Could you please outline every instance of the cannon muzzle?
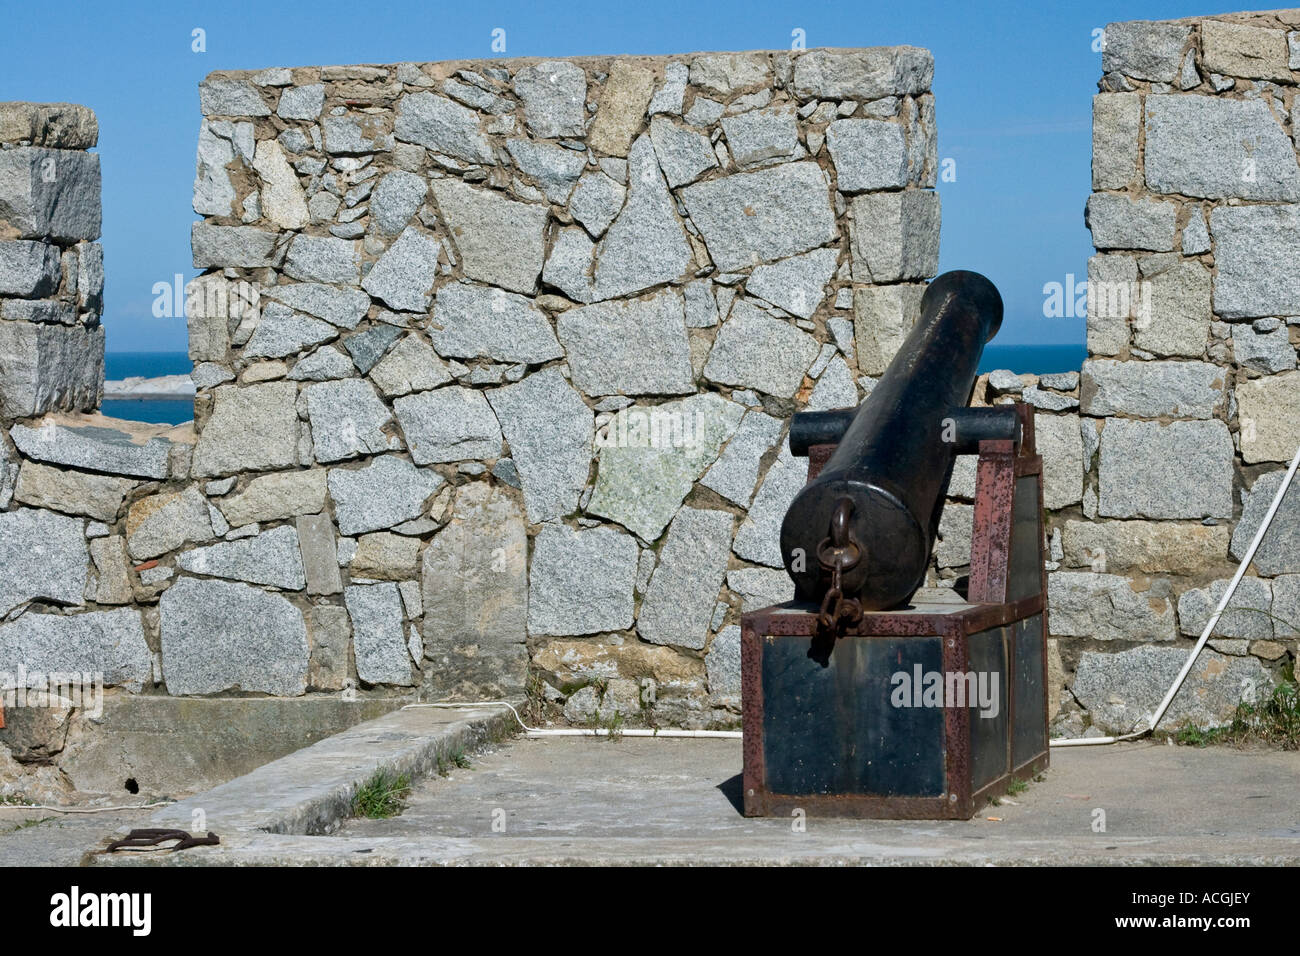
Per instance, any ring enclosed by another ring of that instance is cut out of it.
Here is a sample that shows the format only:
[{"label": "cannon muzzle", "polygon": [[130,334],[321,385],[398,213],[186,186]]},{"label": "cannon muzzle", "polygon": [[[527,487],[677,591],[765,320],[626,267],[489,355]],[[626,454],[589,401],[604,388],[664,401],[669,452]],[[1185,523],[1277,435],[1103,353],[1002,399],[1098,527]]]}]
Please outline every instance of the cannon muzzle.
[{"label": "cannon muzzle", "polygon": [[806,454],[810,444],[838,444],[821,473],[801,490],[787,511],[780,534],[784,562],[801,599],[826,602],[827,595],[836,591],[862,610],[885,610],[905,604],[923,583],[956,453],[975,451],[981,438],[1018,438],[1018,419],[1010,409],[967,409],[983,348],[999,329],[1003,313],[1002,299],[990,280],[972,271],[951,271],[931,282],[922,299],[921,316],[872,392],[858,408],[796,415],[791,428],[791,450]]}]

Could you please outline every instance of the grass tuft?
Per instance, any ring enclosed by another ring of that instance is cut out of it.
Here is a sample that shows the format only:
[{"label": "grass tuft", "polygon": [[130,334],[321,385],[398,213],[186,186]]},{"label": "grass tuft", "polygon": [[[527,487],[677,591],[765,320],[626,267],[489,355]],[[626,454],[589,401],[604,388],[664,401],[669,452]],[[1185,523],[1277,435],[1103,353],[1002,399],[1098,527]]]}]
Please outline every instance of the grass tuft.
[{"label": "grass tuft", "polygon": [[406,800],[410,793],[410,776],[406,774],[394,774],[386,770],[379,770],[358,791],[352,801],[352,815],[374,819],[386,819],[399,815],[405,807]]}]

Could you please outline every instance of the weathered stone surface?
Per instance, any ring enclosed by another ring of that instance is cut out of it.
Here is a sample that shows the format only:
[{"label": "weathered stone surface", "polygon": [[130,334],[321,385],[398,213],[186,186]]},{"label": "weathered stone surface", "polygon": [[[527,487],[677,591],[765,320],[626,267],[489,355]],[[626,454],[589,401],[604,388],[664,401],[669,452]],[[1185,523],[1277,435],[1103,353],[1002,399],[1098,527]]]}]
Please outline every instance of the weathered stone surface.
[{"label": "weathered stone surface", "polygon": [[450,522],[431,541],[423,556],[422,585],[424,652],[430,663],[426,669],[425,686],[436,692],[464,691],[466,682],[480,693],[518,693],[524,686],[527,667],[527,536],[523,518],[511,497],[483,482],[472,482],[458,488]]},{"label": "weathered stone surface", "polygon": [[552,203],[562,205],[566,203],[586,165],[586,154],[548,143],[541,143],[526,139],[512,139],[507,141],[507,149],[519,171],[530,177]]},{"label": "weathered stone surface", "polygon": [[395,399],[394,409],[416,464],[496,458],[501,454],[501,433],[499,424],[483,392],[454,385]]},{"label": "weathered stone surface", "polygon": [[89,149],[97,145],[98,129],[97,119],[94,111],[84,105],[65,103],[35,103],[22,101],[0,102],[0,142],[11,144],[28,142],[34,145],[60,149]]},{"label": "weathered stone surface", "polygon": [[793,600],[795,596],[795,586],[784,569],[758,568],[741,568],[728,571],[726,577],[728,588],[742,598],[742,611],[758,610],[773,605]]},{"label": "weathered stone surface", "polygon": [[237,267],[258,268],[278,265],[280,256],[275,249],[277,233],[250,226],[223,226],[197,221],[191,227],[192,263],[196,269]]},{"label": "weathered stone surface", "polygon": [[350,377],[355,373],[355,365],[349,357],[333,346],[327,345],[296,361],[288,374],[288,379],[295,381],[325,381]]},{"label": "weathered stone surface", "polygon": [[308,655],[306,628],[301,612],[283,597],[245,584],[183,577],[162,594],[160,608],[163,676],[168,692],[174,695],[209,694],[235,690],[294,697],[306,690]]},{"label": "weathered stone surface", "polygon": [[111,535],[89,541],[89,549],[95,571],[92,589],[87,592],[87,598],[101,605],[119,605],[132,603],[133,595],[129,571],[129,561],[124,538],[120,535]]},{"label": "weathered stone surface", "polygon": [[691,83],[724,96],[741,89],[767,83],[770,76],[770,68],[765,53],[719,53],[699,55],[692,60],[689,74]]},{"label": "weathered stone surface", "polygon": [[1057,571],[1048,574],[1048,581],[1051,633],[1055,636],[1085,637],[1097,640],[1126,640],[1155,641],[1172,640],[1177,636],[1173,603],[1165,597],[1157,597],[1153,591],[1139,588],[1139,583],[1121,575],[1080,571]]},{"label": "weathered stone surface", "polygon": [[242,167],[251,164],[254,156],[254,131],[252,123],[235,123],[223,120],[207,120],[201,124],[196,157],[196,174],[193,187],[193,210],[200,215],[229,216],[234,213],[234,205],[237,195],[230,178],[229,164],[238,159]]},{"label": "weathered stone surface", "polygon": [[637,619],[637,631],[644,640],[699,650],[704,648],[717,595],[725,573],[734,517],[728,512],[686,508],[681,510],[671,524]]},{"label": "weathered stone surface", "polygon": [[0,320],[0,356],[4,357],[0,370],[0,416],[11,418],[27,417],[53,410],[91,410],[98,406],[103,386],[104,330],[102,326],[92,329]]},{"label": "weathered stone surface", "polygon": [[1240,446],[1243,459],[1247,464],[1270,461],[1290,462],[1300,444],[1300,372],[1293,371],[1240,383],[1235,390],[1240,428]]},{"label": "weathered stone surface", "polygon": [[813,50],[794,58],[793,89],[800,99],[814,98],[870,100],[895,95],[916,95],[929,89],[933,75],[933,57],[928,50],[907,46],[893,46],[848,51],[828,50]]},{"label": "weathered stone surface", "polygon": [[212,477],[247,470],[270,470],[294,466],[297,461],[298,421],[295,406],[297,388],[293,382],[270,382],[243,387],[224,386],[214,390],[214,405],[212,414],[202,431],[194,452],[193,474],[198,477]]},{"label": "weathered stone surface", "polygon": [[325,91],[324,84],[318,83],[304,86],[287,88],[281,95],[276,111],[277,115],[285,119],[314,120],[318,118],[323,106]]},{"label": "weathered stone surface", "polygon": [[653,71],[621,60],[615,60],[611,65],[588,136],[588,142],[596,150],[614,156],[626,156],[630,145],[644,117],[654,92],[655,78]]},{"label": "weathered stone surface", "polygon": [[153,558],[175,549],[188,542],[200,542],[209,540],[215,536],[206,499],[195,488],[190,487],[179,492],[163,493],[140,499],[131,505],[126,522],[128,549],[132,557],[138,560]]},{"label": "weathered stone surface", "polygon": [[1117,72],[1141,80],[1170,83],[1177,79],[1182,59],[1183,50],[1191,36],[1192,26],[1185,23],[1163,23],[1147,21],[1132,21],[1108,24],[1105,29],[1102,65],[1104,73]]},{"label": "weathered stone surface", "polygon": [[716,458],[724,442],[733,434],[744,412],[744,407],[709,392],[649,408],[635,406],[622,410],[612,419],[605,437],[597,442],[599,449],[598,478],[586,512],[615,520],[647,540],[653,542],[667,525],[696,480]]},{"label": "weathered stone surface", "polygon": [[91,240],[98,238],[101,230],[101,180],[98,154],[36,147],[18,147],[0,152],[0,220],[7,222],[20,239],[48,239],[64,241]]},{"label": "weathered stone surface", "polygon": [[38,426],[15,424],[9,433],[18,449],[28,458],[83,469],[144,478],[165,479],[172,442],[158,434],[166,429],[103,418],[91,419],[89,424],[74,424],[75,420],[47,418]]},{"label": "weathered stone surface", "polygon": [[873,190],[902,188],[908,184],[908,159],[903,125],[889,121],[869,119],[842,119],[831,123],[826,132],[826,140],[837,175],[837,188],[845,194]]},{"label": "weathered stone surface", "polygon": [[748,508],[757,482],[761,460],[778,441],[783,427],[782,421],[752,408],[747,412],[723,452],[701,479],[702,484],[743,508]]},{"label": "weathered stone surface", "polygon": [[360,277],[360,260],[356,244],[352,241],[331,236],[324,237],[298,234],[290,244],[284,268],[286,274],[296,279],[307,281],[356,285]]},{"label": "weathered stone surface", "polygon": [[1290,265],[1300,259],[1300,206],[1292,205],[1215,206],[1210,213],[1210,227],[1215,249],[1214,305],[1216,314],[1224,318],[1235,318],[1300,314],[1300,273]]},{"label": "weathered stone surface", "polygon": [[714,294],[713,285],[709,279],[688,282],[683,290],[685,302],[685,321],[688,328],[710,328],[717,325],[719,317],[717,301]]},{"label": "weathered stone surface", "polygon": [[840,250],[833,248],[823,248],[777,262],[755,267],[746,283],[747,292],[802,318],[810,318],[825,298],[825,288],[835,270]]},{"label": "weathered stone surface", "polygon": [[1233,100],[1198,95],[1152,96],[1147,105],[1145,149],[1145,174],[1148,187],[1158,192],[1216,199],[1232,197],[1245,199],[1294,201],[1300,197],[1300,172],[1293,143],[1262,100]]},{"label": "weathered stone surface", "polygon": [[261,180],[260,201],[263,216],[282,229],[300,229],[308,224],[309,218],[305,194],[296,174],[290,165],[280,144],[273,140],[263,140],[257,145],[253,166]]},{"label": "weathered stone surface", "polygon": [[477,189],[457,180],[439,179],[432,182],[431,187],[440,212],[450,231],[466,275],[470,278],[522,293],[533,293],[544,261],[544,229],[549,215],[545,205],[516,202],[490,190]]},{"label": "weathered stone surface", "polygon": [[1226,525],[1179,524],[1147,521],[1087,521],[1069,520],[1064,524],[1063,545],[1065,565],[1072,567],[1089,567],[1100,572],[1129,569],[1149,573],[1196,574],[1208,564],[1226,560],[1231,529]]},{"label": "weathered stone surface", "polygon": [[431,337],[436,350],[443,356],[463,358],[482,357],[504,362],[542,363],[564,355],[547,317],[530,299],[495,288],[454,282],[440,288],[434,304]]},{"label": "weathered stone surface", "polygon": [[[1211,636],[1250,639],[1270,639],[1275,635],[1271,616],[1272,594],[1269,582],[1256,577],[1244,576],[1240,581],[1227,607],[1215,626]],[[1190,589],[1178,596],[1178,614],[1180,631],[1185,635],[1199,637],[1222,598],[1230,581],[1223,579],[1211,582],[1207,587]]]},{"label": "weathered stone surface", "polygon": [[1134,321],[1134,343],[1144,349],[1163,355],[1198,357],[1204,352],[1211,318],[1211,275],[1200,262],[1184,261],[1149,279],[1148,302]]},{"label": "weathered stone surface", "polygon": [[60,280],[60,258],[59,249],[56,245],[40,242],[20,240],[16,241],[0,241],[0,295],[36,298],[52,295],[57,291]]},{"label": "weathered stone surface", "polygon": [[324,136],[324,147],[326,152],[332,155],[360,155],[393,151],[395,137],[389,132],[385,116],[360,113],[347,114],[326,116],[321,123]]},{"label": "weathered stone surface", "polygon": [[314,456],[318,462],[333,462],[372,453],[378,453],[396,447],[393,440],[381,429],[393,420],[386,405],[379,399],[370,383],[363,380],[347,379],[317,383],[307,386],[305,392],[309,419],[311,424]]},{"label": "weathered stone surface", "polygon": [[1203,20],[1201,26],[1204,68],[1208,71],[1228,76],[1291,81],[1287,37],[1284,31],[1213,20]]},{"label": "weathered stone surface", "polygon": [[731,316],[722,326],[704,369],[705,378],[717,383],[751,388],[783,398],[793,397],[802,383],[805,372],[818,355],[819,349],[816,339],[789,323],[767,314],[746,301],[740,301],[733,308]]},{"label": "weathered stone surface", "polygon": [[859,370],[866,375],[879,376],[885,371],[920,315],[920,304],[925,286],[914,284],[896,284],[876,287],[858,287],[853,290],[855,349]]},{"label": "weathered stone surface", "polygon": [[345,329],[354,329],[365,315],[370,305],[369,296],[357,289],[342,289],[334,286],[310,282],[300,282],[277,286],[261,292],[263,296],[284,304],[296,311],[316,316]]},{"label": "weathered stone surface", "polygon": [[1134,314],[1136,305],[1150,302],[1149,296],[1136,296],[1138,274],[1136,260],[1130,256],[1110,254],[1092,256],[1088,263],[1088,285],[1086,331],[1086,342],[1089,356],[1120,354],[1129,344],[1130,320]]},{"label": "weathered stone surface", "polygon": [[105,686],[124,686],[136,692],[151,680],[152,658],[145,639],[140,610],[122,608],[71,615],[28,613],[0,627],[0,670],[15,675],[21,665],[29,675],[58,673],[102,675]]},{"label": "weathered stone surface", "polygon": [[974,514],[974,506],[949,502],[945,507],[940,518],[937,538],[934,549],[934,556],[937,566],[941,568],[948,568],[965,566],[971,564],[971,550]]},{"label": "weathered stone surface", "polygon": [[436,275],[441,245],[438,240],[408,227],[379,259],[361,282],[362,288],[372,296],[381,300],[395,310],[424,313],[428,308],[432,289]]},{"label": "weathered stone surface", "polygon": [[576,391],[556,368],[548,368],[534,373],[521,381],[486,393],[513,456],[530,522],[539,523],[563,517],[576,509],[579,496],[585,487],[591,464],[594,416]]},{"label": "weathered stone surface", "polygon": [[406,460],[389,455],[377,458],[369,465],[356,469],[333,468],[328,475],[329,492],[334,504],[339,530],[344,536],[389,528],[422,515],[426,500],[442,487],[443,479],[435,473],[417,468]]},{"label": "weathered stone surface", "polygon": [[[1300,482],[1293,481],[1283,498],[1276,513],[1252,561],[1258,573],[1267,576],[1300,572]],[[1280,486],[1285,472],[1280,470],[1260,476],[1243,495],[1243,509],[1240,519],[1233,531],[1230,550],[1233,557],[1239,560],[1243,558]]]},{"label": "weathered stone surface", "polygon": [[405,95],[397,102],[394,135],[396,139],[419,144],[441,154],[476,163],[492,163],[494,159],[491,146],[480,126],[478,113],[443,97],[427,92],[418,92]]},{"label": "weathered stone surface", "polygon": [[628,154],[629,187],[624,207],[609,228],[599,249],[594,270],[594,298],[603,299],[626,295],[680,278],[692,266],[693,254],[658,165],[650,136],[644,135],[635,140]]},{"label": "weathered stone surface", "polygon": [[575,220],[581,224],[593,238],[599,238],[608,228],[622,208],[626,195],[627,188],[599,171],[586,174],[580,179],[569,201],[569,211]]},{"label": "weathered stone surface", "polygon": [[1219,367],[1203,362],[1126,362],[1091,358],[1083,363],[1080,399],[1082,413],[1095,416],[1124,415],[1148,418],[1162,417],[1210,419],[1224,398],[1225,373]]},{"label": "weathered stone surface", "polygon": [[573,383],[590,396],[691,393],[695,389],[681,295],[672,289],[645,299],[603,303],[567,310],[557,320],[557,332],[569,362]]},{"label": "weathered stone surface", "polygon": [[405,635],[403,610],[396,583],[382,583],[370,585],[351,585],[344,589],[345,603],[352,621],[353,645],[358,677],[367,684],[409,685],[414,683]]},{"label": "weathered stone surface", "polygon": [[21,466],[13,495],[16,501],[38,508],[46,508],[74,515],[83,515],[110,523],[115,521],[126,495],[138,483],[129,479],[60,469],[26,460]]},{"label": "weathered stone surface", "polygon": [[1085,212],[1085,223],[1091,231],[1094,246],[1098,249],[1138,249],[1154,251],[1169,251],[1175,247],[1177,205],[1171,202],[1151,199],[1132,199],[1125,195],[1109,193],[1094,193],[1088,199]]},{"label": "weathered stone surface", "polygon": [[333,527],[328,514],[300,515],[295,522],[298,539],[298,545],[303,564],[307,594],[312,595],[325,595],[341,593],[343,589]]},{"label": "weathered stone surface", "polygon": [[1221,421],[1178,421],[1168,424],[1110,419],[1101,434],[1099,513],[1106,517],[1185,518],[1232,517],[1233,444],[1226,425]]},{"label": "weathered stone surface", "polygon": [[805,155],[799,141],[797,121],[794,106],[788,103],[769,108],[752,110],[723,118],[722,124],[730,151],[737,166],[744,168],[776,159],[794,159]]},{"label": "weathered stone surface", "polygon": [[415,334],[408,334],[370,371],[370,377],[384,397],[390,398],[435,388],[452,380],[452,376],[446,365],[429,344]]},{"label": "weathered stone surface", "polygon": [[281,526],[248,538],[219,542],[215,544],[182,552],[177,556],[177,564],[183,570],[196,574],[225,578],[289,590],[302,590],[306,585],[296,530],[289,526]]},{"label": "weathered stone surface", "polygon": [[363,535],[358,539],[356,550],[348,566],[353,578],[403,581],[414,577],[418,562],[420,539],[385,531]]},{"label": "weathered stone surface", "polygon": [[1290,343],[1289,328],[1280,324],[1271,331],[1261,332],[1247,326],[1234,326],[1231,337],[1234,360],[1243,367],[1270,374],[1295,369],[1297,364],[1295,347]]},{"label": "weathered stone surface", "polygon": [[350,675],[349,652],[351,641],[351,628],[350,619],[345,608],[331,605],[313,606],[308,615],[311,649],[308,672],[308,689],[325,690],[342,690]]},{"label": "weathered stone surface", "polygon": [[65,605],[83,604],[89,561],[81,520],[38,509],[18,509],[0,514],[0,616],[26,602],[39,599]]},{"label": "weathered stone surface", "polygon": [[741,692],[741,673],[740,664],[741,628],[737,625],[729,625],[718,632],[710,645],[706,660],[708,686],[710,693],[727,705],[733,707],[739,707]]},{"label": "weathered stone surface", "polygon": [[1102,93],[1093,97],[1092,116],[1092,185],[1094,190],[1123,189],[1134,179],[1137,171],[1139,133],[1142,121],[1141,95],[1132,93]]},{"label": "weathered stone surface", "polygon": [[534,135],[542,139],[584,135],[586,112],[586,78],[580,67],[562,60],[545,60],[521,70],[515,74],[512,85],[515,93],[523,103],[525,122]]},{"label": "weathered stone surface", "polygon": [[210,76],[199,83],[200,107],[203,115],[242,116],[269,116],[271,112],[256,86],[247,80],[218,76]]},{"label": "weathered stone surface", "polygon": [[1273,603],[1272,608],[1275,636],[1279,639],[1300,637],[1300,574],[1285,574],[1272,579]]},{"label": "weathered stone surface", "polygon": [[697,682],[699,678],[699,661],[670,648],[637,641],[605,642],[589,639],[547,641],[533,657],[534,666],[549,680],[558,686],[573,685],[602,679],[609,680],[617,678],[636,680],[651,678],[661,687],[686,686]]},{"label": "weathered stone surface", "polygon": [[774,567],[783,567],[783,561],[780,546],[780,528],[790,504],[806,482],[808,469],[808,458],[792,456],[787,443],[768,470],[747,514],[741,522],[734,541],[733,550],[742,559]]},{"label": "weathered stone surface", "polygon": [[282,304],[273,302],[265,307],[252,336],[244,347],[243,354],[250,358],[256,357],[283,358],[306,350],[337,337],[338,331],[337,327],[321,320],[294,312]]},{"label": "weathered stone surface", "polygon": [[376,185],[370,199],[369,209],[372,221],[379,233],[386,235],[399,235],[420,207],[427,192],[428,184],[424,177],[404,170],[395,170],[383,176]]},{"label": "weathered stone surface", "polygon": [[[1085,651],[1081,656],[1072,688],[1073,695],[1086,707],[1094,725],[1109,733],[1127,733],[1155,710],[1187,660],[1188,648],[1141,647],[1114,654]],[[1252,657],[1229,657],[1205,648],[1160,723],[1161,730],[1173,731],[1185,726],[1212,727],[1230,723],[1239,702],[1259,700],[1271,692],[1272,680],[1258,660]]]},{"label": "weathered stone surface", "polygon": [[380,324],[347,337],[343,342],[357,370],[364,374],[369,373],[384,355],[393,342],[402,336],[401,330],[395,326]]},{"label": "weathered stone surface", "polygon": [[718,165],[717,158],[707,136],[682,127],[662,116],[655,116],[650,123],[650,135],[660,166],[669,185],[674,188],[692,182],[706,171]]},{"label": "weathered stone surface", "polygon": [[850,218],[852,273],[855,281],[880,283],[929,278],[937,272],[939,237],[941,214],[938,193],[927,190],[909,190],[900,192],[873,193],[855,197],[850,204]]},{"label": "weathered stone surface", "polygon": [[804,161],[783,164],[753,172],[740,173],[683,188],[681,195],[694,224],[699,228],[714,263],[722,270],[734,270],[804,252],[833,240],[839,236],[830,202],[830,185],[824,172],[814,162]]},{"label": "weathered stone surface", "polygon": [[633,594],[639,549],[631,536],[608,527],[576,530],[561,525],[547,524],[535,538],[529,578],[528,629],[530,635],[576,635],[628,629],[633,623]]}]

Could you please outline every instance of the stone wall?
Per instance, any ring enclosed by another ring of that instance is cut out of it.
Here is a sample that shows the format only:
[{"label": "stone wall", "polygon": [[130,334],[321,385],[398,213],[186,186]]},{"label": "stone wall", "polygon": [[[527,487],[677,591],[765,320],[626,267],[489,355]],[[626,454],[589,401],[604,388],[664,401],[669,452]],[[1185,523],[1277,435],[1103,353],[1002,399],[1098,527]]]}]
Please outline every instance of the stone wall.
[{"label": "stone wall", "polygon": [[196,427],[164,430],[82,416],[25,417],[10,428],[22,493],[0,520],[0,544],[16,557],[43,542],[48,561],[4,565],[2,613],[21,615],[0,627],[0,663],[99,670],[125,689],[178,695],[418,692],[432,698],[534,694],[577,721],[614,718],[689,726],[731,725],[739,718],[738,614],[792,596],[776,547],[778,522],[807,469],[783,443],[792,411],[856,404],[916,317],[925,280],[936,272],[939,222],[930,54],[908,47],[858,50],[304,68],[213,74],[202,84],[192,252],[203,274],[187,291]]},{"label": "stone wall", "polygon": [[[1300,441],[1300,371],[1296,371],[1300,324],[1300,181],[1295,139],[1300,112],[1300,10],[1175,21],[1118,23],[1106,27],[1100,92],[1093,100],[1092,192],[1085,215],[1098,253],[1089,261],[1088,358],[1082,367],[1075,411],[1061,408],[1051,423],[1074,443],[1073,428],[1081,429],[1082,469],[1070,464],[1070,495],[1057,497],[1052,521],[1051,623],[1073,692],[1060,719],[1063,732],[1078,731],[1085,721],[1106,730],[1125,730],[1158,702],[1204,627],[1263,516]],[[1221,723],[1237,701],[1261,691],[1295,656],[1300,629],[1300,488],[1292,488],[1212,639],[1169,715],[1167,725]]]}]

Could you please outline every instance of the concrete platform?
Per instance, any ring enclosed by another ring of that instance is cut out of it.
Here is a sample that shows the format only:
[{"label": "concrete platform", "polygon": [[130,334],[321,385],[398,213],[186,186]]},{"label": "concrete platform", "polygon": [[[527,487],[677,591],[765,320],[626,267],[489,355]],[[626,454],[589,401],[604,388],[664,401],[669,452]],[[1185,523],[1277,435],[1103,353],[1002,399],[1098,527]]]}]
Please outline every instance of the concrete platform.
[{"label": "concrete platform", "polygon": [[[1043,780],[1001,806],[989,806],[970,822],[925,822],[828,820],[746,819],[739,813],[741,753],[737,740],[551,738],[515,740],[475,757],[472,768],[418,784],[405,814],[389,820],[348,820],[331,836],[280,835],[249,829],[222,832],[222,846],[167,854],[98,856],[93,862],[112,865],[456,865],[579,864],[597,865],[964,864],[1300,864],[1300,817],[1294,797],[1300,780],[1300,754],[1220,748],[1195,749],[1148,743],[1058,750]],[[194,802],[215,807],[212,796],[200,795]]]}]

